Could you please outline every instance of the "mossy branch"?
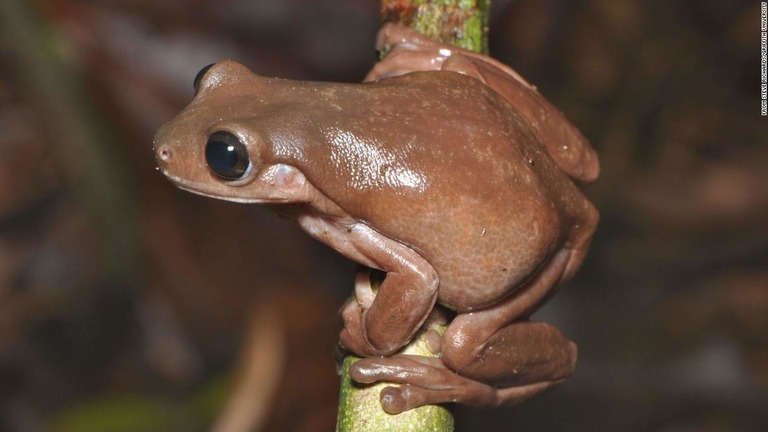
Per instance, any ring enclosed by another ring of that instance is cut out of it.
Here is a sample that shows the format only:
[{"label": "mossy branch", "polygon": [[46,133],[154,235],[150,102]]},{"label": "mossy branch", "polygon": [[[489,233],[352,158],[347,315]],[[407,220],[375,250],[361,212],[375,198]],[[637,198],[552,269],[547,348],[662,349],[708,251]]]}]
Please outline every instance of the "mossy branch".
[{"label": "mossy branch", "polygon": [[491,0],[382,0],[382,16],[383,22],[394,22],[408,26],[437,41],[484,54],[488,54],[488,20]]},{"label": "mossy branch", "polygon": [[[363,386],[353,383],[349,375],[349,367],[360,358],[349,355],[344,358],[342,369],[342,377],[337,432],[386,431],[419,431],[448,432],[453,431],[454,422],[452,414],[446,407],[438,405],[424,406],[395,415],[388,414],[382,408],[380,400],[380,392],[386,387],[394,384],[388,383],[378,383],[373,385]],[[427,348],[426,335],[429,330],[435,330],[442,334],[445,330],[445,326],[432,324],[421,329],[411,342],[398,353],[432,357],[436,356]]]}]

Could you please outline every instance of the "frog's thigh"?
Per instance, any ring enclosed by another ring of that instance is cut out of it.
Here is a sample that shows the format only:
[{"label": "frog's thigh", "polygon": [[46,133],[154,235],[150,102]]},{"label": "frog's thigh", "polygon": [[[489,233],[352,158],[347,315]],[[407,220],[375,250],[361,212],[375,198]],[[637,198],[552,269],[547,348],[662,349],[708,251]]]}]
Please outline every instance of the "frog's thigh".
[{"label": "frog's thigh", "polygon": [[[569,340],[554,326],[541,322],[519,321],[502,327],[485,340],[474,339],[479,332],[472,326],[452,329],[452,336],[460,335],[469,338],[460,345],[447,343],[443,355],[444,362],[452,369],[464,376],[487,383],[499,388],[524,385],[548,381],[560,381],[571,375],[576,364],[577,352],[575,344]],[[476,324],[481,325],[487,321],[481,318]]]},{"label": "frog's thigh", "polygon": [[542,381],[559,381],[572,373],[576,359],[576,346],[565,338],[559,330],[549,324],[528,321],[527,317],[546,299],[560,280],[572,257],[571,250],[563,249],[552,257],[549,262],[534,279],[516,293],[494,306],[471,314],[460,314],[451,323],[444,336],[443,343],[443,359],[446,365],[461,374],[500,387],[527,384]]}]

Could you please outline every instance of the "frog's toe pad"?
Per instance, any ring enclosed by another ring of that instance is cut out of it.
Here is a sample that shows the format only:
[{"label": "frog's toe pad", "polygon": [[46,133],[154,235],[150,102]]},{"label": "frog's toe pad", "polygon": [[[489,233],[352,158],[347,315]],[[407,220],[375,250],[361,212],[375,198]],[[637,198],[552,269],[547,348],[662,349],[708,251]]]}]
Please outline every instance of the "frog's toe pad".
[{"label": "frog's toe pad", "polygon": [[395,387],[393,386],[385,387],[380,394],[380,399],[383,409],[390,414],[397,414],[420,406],[448,402],[453,402],[451,392],[447,390],[428,390],[407,384]]}]

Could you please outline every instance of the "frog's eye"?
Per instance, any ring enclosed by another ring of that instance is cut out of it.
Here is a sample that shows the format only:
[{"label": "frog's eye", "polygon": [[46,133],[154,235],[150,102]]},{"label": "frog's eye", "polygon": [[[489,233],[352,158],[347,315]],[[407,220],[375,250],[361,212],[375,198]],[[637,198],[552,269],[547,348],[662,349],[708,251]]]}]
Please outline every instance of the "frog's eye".
[{"label": "frog's eye", "polygon": [[218,176],[225,180],[231,181],[243,178],[248,172],[251,165],[246,146],[238,137],[231,133],[224,131],[217,131],[210,135],[206,145],[205,154],[207,163],[211,170]]},{"label": "frog's eye", "polygon": [[193,84],[194,92],[195,96],[198,93],[201,82],[207,72],[215,63],[212,63],[202,68],[197,74],[194,79]]}]

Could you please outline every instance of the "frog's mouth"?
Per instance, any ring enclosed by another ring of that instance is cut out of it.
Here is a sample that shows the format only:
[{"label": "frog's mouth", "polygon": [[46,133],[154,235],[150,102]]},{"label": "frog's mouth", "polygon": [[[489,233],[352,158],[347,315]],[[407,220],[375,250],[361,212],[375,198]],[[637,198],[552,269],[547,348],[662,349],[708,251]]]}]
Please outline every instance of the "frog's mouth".
[{"label": "frog's mouth", "polygon": [[216,188],[201,182],[195,182],[184,179],[166,172],[163,172],[166,176],[178,188],[194,194],[210,198],[245,204],[283,204],[290,203],[291,200],[283,198],[250,198],[228,194],[229,188]]}]

